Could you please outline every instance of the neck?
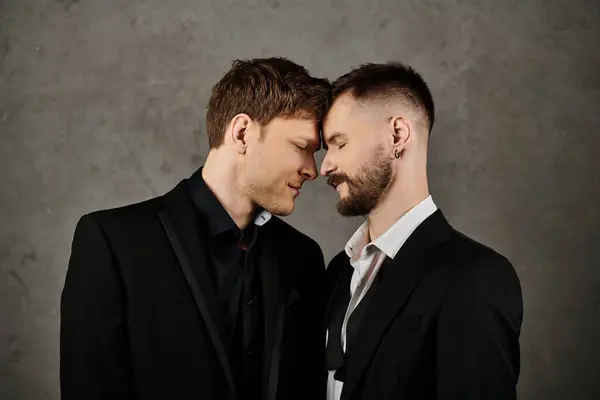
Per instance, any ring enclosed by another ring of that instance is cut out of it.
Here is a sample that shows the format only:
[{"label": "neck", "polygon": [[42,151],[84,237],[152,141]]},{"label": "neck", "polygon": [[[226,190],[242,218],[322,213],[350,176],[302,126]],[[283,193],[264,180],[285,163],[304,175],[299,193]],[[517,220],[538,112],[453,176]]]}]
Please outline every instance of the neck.
[{"label": "neck", "polygon": [[369,233],[371,241],[375,240],[384,233],[396,222],[411,209],[423,200],[429,196],[429,192],[425,168],[417,174],[413,172],[405,173],[406,176],[397,176],[381,199],[377,206],[369,213],[368,218]]},{"label": "neck", "polygon": [[228,158],[226,154],[221,154],[219,149],[210,151],[207,158],[202,171],[202,176],[208,186],[239,228],[243,229],[249,225],[256,209],[255,205],[241,193],[238,183],[238,176],[235,167],[235,161]]}]

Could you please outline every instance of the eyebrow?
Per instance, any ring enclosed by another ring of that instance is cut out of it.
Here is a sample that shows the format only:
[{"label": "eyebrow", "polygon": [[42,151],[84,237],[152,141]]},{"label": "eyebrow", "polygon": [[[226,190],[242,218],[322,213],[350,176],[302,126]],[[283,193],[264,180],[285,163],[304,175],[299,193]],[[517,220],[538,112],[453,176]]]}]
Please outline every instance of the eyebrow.
[{"label": "eyebrow", "polygon": [[323,134],[321,136],[321,140],[323,144],[323,148],[328,151],[328,143],[332,143],[336,141],[341,138],[342,139],[346,137],[347,135],[341,132],[339,132],[335,131],[326,141]]}]

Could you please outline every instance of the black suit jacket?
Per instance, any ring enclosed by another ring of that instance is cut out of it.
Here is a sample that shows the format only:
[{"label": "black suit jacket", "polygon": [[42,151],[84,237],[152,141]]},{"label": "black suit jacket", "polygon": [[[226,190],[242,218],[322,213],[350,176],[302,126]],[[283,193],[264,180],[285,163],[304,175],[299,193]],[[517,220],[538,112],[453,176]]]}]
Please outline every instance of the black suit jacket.
[{"label": "black suit jacket", "polygon": [[[362,319],[354,340],[347,348],[345,380],[341,398],[345,400],[372,399],[435,400],[515,399],[520,366],[519,338],[522,319],[522,296],[519,280],[510,262],[496,252],[452,229],[439,209],[422,223],[408,239],[393,260],[388,259],[383,276]],[[353,269],[346,254],[342,252],[331,261],[327,271],[327,285],[331,294],[327,319],[331,318],[331,307],[336,297],[348,290]]]},{"label": "black suit jacket", "polygon": [[[219,319],[215,312],[215,288],[211,285],[202,230],[191,198],[183,181],[166,195],[145,202],[116,209],[95,212],[82,217],[76,226],[65,284],[61,299],[60,370],[62,400],[100,399],[235,399],[231,371],[220,334]],[[260,229],[265,245],[261,250],[260,266],[262,279],[265,317],[264,391],[266,399],[318,399],[324,397],[326,378],[323,365],[325,339],[323,321],[325,308],[324,283],[325,266],[321,250],[314,241],[274,216]]]}]

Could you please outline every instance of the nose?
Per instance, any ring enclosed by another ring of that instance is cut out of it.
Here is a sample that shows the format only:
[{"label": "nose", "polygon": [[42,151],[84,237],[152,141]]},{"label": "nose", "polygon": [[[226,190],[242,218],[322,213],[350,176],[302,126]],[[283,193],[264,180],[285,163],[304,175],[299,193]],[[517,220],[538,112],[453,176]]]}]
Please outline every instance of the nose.
[{"label": "nose", "polygon": [[314,160],[314,158],[312,158],[308,166],[303,169],[301,175],[307,180],[312,180],[316,179],[317,175],[317,169],[316,164]]},{"label": "nose", "polygon": [[326,176],[327,176],[333,172],[336,168],[334,164],[331,160],[330,154],[331,153],[327,152],[323,160],[320,170],[321,175]]}]

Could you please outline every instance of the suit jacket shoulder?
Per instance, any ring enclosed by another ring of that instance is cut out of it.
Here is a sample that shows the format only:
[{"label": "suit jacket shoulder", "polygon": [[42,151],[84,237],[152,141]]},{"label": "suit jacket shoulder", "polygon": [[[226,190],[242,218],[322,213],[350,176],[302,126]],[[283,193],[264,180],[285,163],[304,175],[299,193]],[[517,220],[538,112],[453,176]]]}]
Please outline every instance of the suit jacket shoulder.
[{"label": "suit jacket shoulder", "polygon": [[507,258],[493,249],[457,231],[453,231],[444,260],[447,272],[444,276],[448,281],[446,287],[446,292],[441,302],[442,306],[442,312],[450,313],[459,312],[488,312],[485,310],[494,310],[498,314],[509,320],[516,330],[521,323],[523,310],[522,299],[522,292],[519,278],[513,265]]},{"label": "suit jacket shoulder", "polygon": [[468,283],[481,283],[486,280],[497,279],[508,280],[512,284],[518,283],[518,278],[514,266],[506,257],[495,250],[475,240],[460,232],[454,230],[452,234],[446,255],[454,270],[454,274],[464,285]]},{"label": "suit jacket shoulder", "polygon": [[[151,264],[156,260],[155,255],[169,256],[171,249],[164,229],[158,215],[160,211],[170,208],[189,216],[190,221],[195,218],[194,206],[182,180],[178,185],[166,194],[123,206],[98,210],[85,214],[79,219],[77,226],[89,226],[92,221],[98,228],[107,248],[119,268],[128,265],[127,270],[143,270],[138,266]],[[79,241],[79,245],[88,248],[96,246],[96,241],[83,237]],[[77,228],[75,236],[79,235]]]},{"label": "suit jacket shoulder", "polygon": [[156,218],[156,214],[163,208],[163,203],[164,195],[139,202],[117,207],[93,211],[82,216],[82,218],[91,217],[95,219],[103,226],[121,229],[125,229],[129,226],[134,226],[142,221]]}]

